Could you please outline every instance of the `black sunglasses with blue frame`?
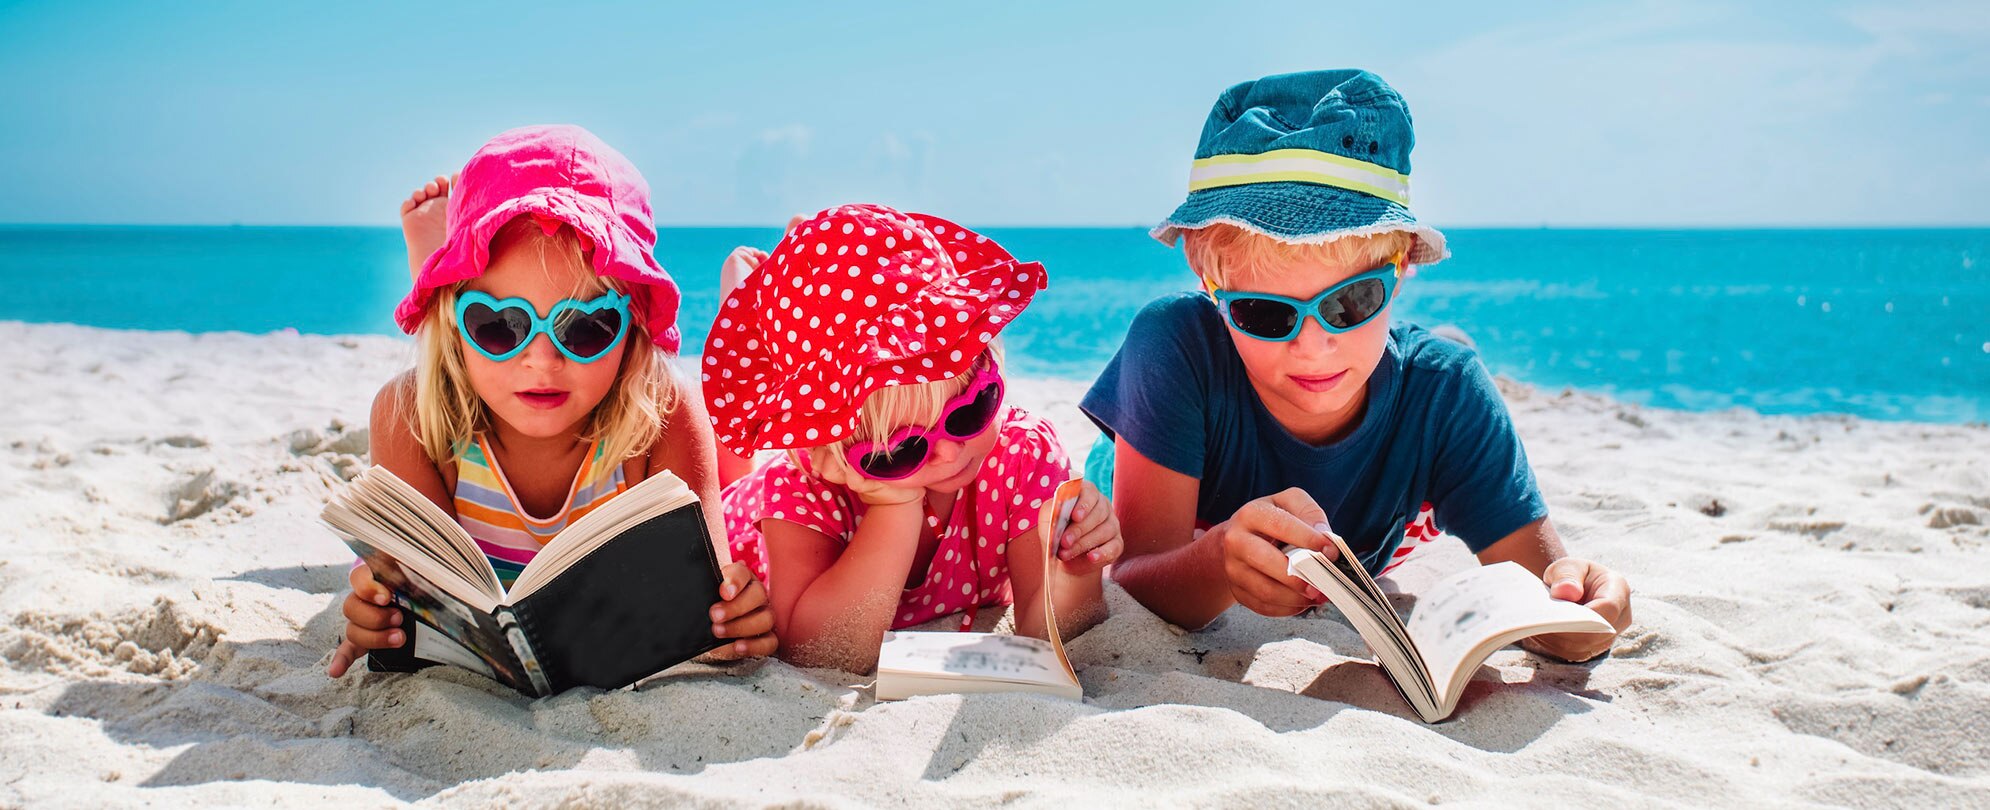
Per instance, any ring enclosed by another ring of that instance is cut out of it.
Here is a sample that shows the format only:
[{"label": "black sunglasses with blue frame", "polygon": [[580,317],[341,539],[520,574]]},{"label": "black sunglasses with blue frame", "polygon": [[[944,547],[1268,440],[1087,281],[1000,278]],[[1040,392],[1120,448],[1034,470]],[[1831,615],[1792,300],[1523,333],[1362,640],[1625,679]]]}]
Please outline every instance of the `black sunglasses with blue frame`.
[{"label": "black sunglasses with blue frame", "polygon": [[1234,328],[1256,339],[1271,342],[1284,342],[1297,338],[1307,317],[1314,319],[1329,333],[1339,334],[1353,330],[1372,320],[1386,308],[1400,279],[1402,262],[1398,260],[1350,278],[1325,290],[1309,301],[1271,294],[1220,290],[1212,285],[1209,291],[1226,321]]}]

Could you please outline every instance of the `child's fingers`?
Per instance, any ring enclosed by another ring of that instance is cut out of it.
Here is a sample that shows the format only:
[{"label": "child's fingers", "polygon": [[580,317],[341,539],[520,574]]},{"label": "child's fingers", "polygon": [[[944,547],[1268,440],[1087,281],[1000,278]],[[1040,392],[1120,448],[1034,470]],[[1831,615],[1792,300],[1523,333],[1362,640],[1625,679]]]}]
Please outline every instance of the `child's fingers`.
[{"label": "child's fingers", "polygon": [[362,600],[356,595],[349,595],[342,605],[342,613],[351,625],[372,630],[386,630],[399,625],[402,620],[400,611],[392,607],[382,607]]},{"label": "child's fingers", "polygon": [[1290,616],[1300,612],[1313,605],[1313,601],[1281,581],[1268,576],[1253,568],[1243,566],[1230,569],[1231,590],[1238,602],[1253,611],[1265,616]]},{"label": "child's fingers", "polygon": [[[764,606],[768,600],[764,586],[741,563],[730,563],[726,568],[726,581],[721,587],[721,596],[725,600],[711,607],[710,616],[715,623],[724,622],[731,618],[743,616]],[[740,571],[734,572],[734,567]]]},{"label": "child's fingers", "polygon": [[769,633],[774,629],[774,618],[771,610],[759,609],[744,614],[733,620],[714,624],[712,629],[715,636],[721,638],[750,638]]},{"label": "child's fingers", "polygon": [[736,658],[766,657],[773,655],[777,652],[779,644],[778,639],[774,634],[769,633],[736,641],[728,648]]},{"label": "child's fingers", "polygon": [[348,624],[345,633],[345,643],[369,650],[375,649],[398,648],[405,642],[405,634],[401,629],[373,630]]},{"label": "child's fingers", "polygon": [[369,567],[361,565],[353,568],[349,575],[349,581],[353,594],[362,600],[380,606],[387,606],[392,601],[392,590],[375,579]]},{"label": "child's fingers", "polygon": [[[1265,615],[1290,615],[1311,604],[1313,600],[1304,582],[1287,574],[1287,560],[1271,539],[1251,533],[1240,527],[1232,527],[1225,536],[1225,571],[1232,584],[1232,590],[1242,603],[1249,596],[1248,608]],[[1274,612],[1284,608],[1294,609]]]},{"label": "child's fingers", "polygon": [[1620,632],[1630,625],[1632,617],[1630,598],[1631,590],[1627,581],[1622,576],[1596,566],[1592,571],[1592,575],[1583,604],[1595,611]]},{"label": "child's fingers", "polygon": [[1578,663],[1592,659],[1611,649],[1615,635],[1606,633],[1557,633],[1531,637],[1523,641],[1523,646],[1533,651],[1566,661]]},{"label": "child's fingers", "polygon": [[1309,527],[1319,524],[1325,524],[1329,522],[1328,516],[1307,491],[1296,487],[1291,487],[1267,498],[1272,504],[1287,512]]},{"label": "child's fingers", "polygon": [[1067,531],[1065,547],[1059,554],[1061,559],[1077,559],[1113,539],[1119,534],[1116,522],[1102,520],[1098,523],[1086,528],[1082,531]]},{"label": "child's fingers", "polygon": [[328,676],[332,678],[340,678],[346,673],[359,656],[365,654],[365,650],[359,648],[346,639],[341,641],[334,653],[327,671]]},{"label": "child's fingers", "polygon": [[1102,498],[1095,486],[1088,481],[1081,481],[1080,493],[1075,498],[1070,519],[1074,523],[1096,510],[1098,503]]},{"label": "child's fingers", "polygon": [[1101,570],[1106,566],[1117,561],[1123,551],[1124,545],[1122,539],[1116,533],[1100,544],[1080,554],[1076,554],[1061,563],[1068,574],[1087,574]]},{"label": "child's fingers", "polygon": [[719,590],[719,594],[722,601],[732,601],[752,583],[756,580],[751,571],[745,564],[737,562],[731,562],[721,568],[722,581]]},{"label": "child's fingers", "polygon": [[810,450],[807,455],[812,473],[826,482],[838,485],[846,485],[842,471],[842,466],[833,462],[836,460],[833,454],[828,448],[818,447]]},{"label": "child's fingers", "polygon": [[1078,538],[1095,530],[1113,518],[1110,509],[1095,504],[1091,510],[1082,513],[1075,509],[1063,536],[1061,545],[1068,548],[1073,546]]},{"label": "child's fingers", "polygon": [[1584,560],[1568,557],[1564,557],[1549,564],[1543,572],[1542,577],[1552,597],[1563,601],[1582,602],[1585,596],[1585,583],[1590,572],[1591,564]]},{"label": "child's fingers", "polygon": [[1261,498],[1248,503],[1236,513],[1234,520],[1244,528],[1273,542],[1321,551],[1333,549],[1333,545],[1326,540],[1323,527],[1328,526],[1323,517],[1311,522],[1306,521],[1294,509],[1310,514],[1320,512],[1315,505],[1309,510],[1303,508],[1312,500],[1301,491],[1293,489],[1268,498]]}]

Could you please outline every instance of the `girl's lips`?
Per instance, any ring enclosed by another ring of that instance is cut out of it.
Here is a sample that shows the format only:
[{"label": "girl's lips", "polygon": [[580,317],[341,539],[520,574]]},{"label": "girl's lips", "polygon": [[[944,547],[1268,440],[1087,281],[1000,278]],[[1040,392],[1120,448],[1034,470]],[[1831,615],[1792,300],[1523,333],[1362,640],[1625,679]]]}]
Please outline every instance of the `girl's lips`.
[{"label": "girl's lips", "polygon": [[542,409],[554,409],[562,405],[569,397],[568,392],[556,390],[544,390],[542,391],[526,391],[518,392],[517,397],[531,407]]},{"label": "girl's lips", "polygon": [[1289,375],[1289,379],[1307,391],[1315,393],[1322,393],[1333,389],[1345,378],[1348,372],[1344,370],[1331,376],[1321,377],[1309,377],[1293,375]]}]

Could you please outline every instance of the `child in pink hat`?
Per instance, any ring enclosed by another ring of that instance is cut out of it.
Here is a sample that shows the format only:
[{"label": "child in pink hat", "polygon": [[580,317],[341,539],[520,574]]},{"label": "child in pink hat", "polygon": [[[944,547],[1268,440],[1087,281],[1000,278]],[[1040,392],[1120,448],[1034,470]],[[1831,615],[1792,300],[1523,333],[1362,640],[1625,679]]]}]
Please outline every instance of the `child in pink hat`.
[{"label": "child in pink hat", "polygon": [[1050,587],[1064,637],[1075,635],[1104,617],[1101,573],[1123,547],[1116,521],[1099,491],[1087,484],[1068,531],[1059,539],[1051,581],[1041,581],[1040,507],[1069,476],[1065,451],[1050,424],[1006,402],[998,334],[1046,283],[1041,264],[1019,262],[991,241],[945,220],[873,205],[847,205],[798,223],[725,299],[707,342],[700,377],[713,424],[725,448],[743,457],[768,448],[788,448],[725,488],[725,515],[735,558],[750,562],[769,585],[784,658],[799,664],[871,670],[884,632],[958,614],[966,630],[980,607],[1016,604],[1016,632],[1044,638],[1047,629],[1038,594]]},{"label": "child in pink hat", "polygon": [[[371,459],[428,496],[474,538],[505,586],[565,526],[649,477],[668,471],[687,482],[705,504],[713,538],[723,538],[712,432],[697,396],[685,396],[665,357],[678,349],[677,287],[656,261],[647,185],[624,157],[578,126],[533,126],[504,132],[479,149],[452,184],[426,191],[447,203],[446,218],[432,217],[426,199],[403,206],[412,263],[419,262],[412,291],[395,312],[398,325],[417,338],[417,365],[385,385],[373,401]],[[328,672],[338,678],[367,650],[401,647],[408,637],[387,591],[363,564],[354,566],[343,610],[348,622]],[[711,608],[714,635],[737,640],[719,656],[769,655],[777,647],[765,590],[747,565],[723,565],[722,601]]]}]

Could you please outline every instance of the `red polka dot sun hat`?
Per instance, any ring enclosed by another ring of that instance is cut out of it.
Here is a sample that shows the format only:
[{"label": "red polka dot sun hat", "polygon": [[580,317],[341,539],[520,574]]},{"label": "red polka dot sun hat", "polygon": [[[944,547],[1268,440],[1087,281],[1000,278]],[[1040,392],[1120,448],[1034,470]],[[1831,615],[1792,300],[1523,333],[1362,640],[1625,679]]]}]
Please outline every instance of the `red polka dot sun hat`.
[{"label": "red polka dot sun hat", "polygon": [[796,226],[722,303],[707,341],[700,371],[705,399],[718,440],[743,457],[761,449],[822,446],[848,439],[856,429],[860,405],[878,388],[944,380],[964,373],[1006,324],[1019,315],[1048,280],[1041,263],[1019,261],[989,239],[946,220],[875,205],[848,205],[829,209]]}]

